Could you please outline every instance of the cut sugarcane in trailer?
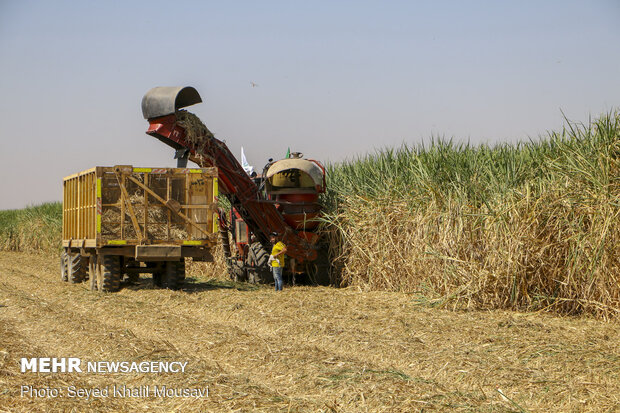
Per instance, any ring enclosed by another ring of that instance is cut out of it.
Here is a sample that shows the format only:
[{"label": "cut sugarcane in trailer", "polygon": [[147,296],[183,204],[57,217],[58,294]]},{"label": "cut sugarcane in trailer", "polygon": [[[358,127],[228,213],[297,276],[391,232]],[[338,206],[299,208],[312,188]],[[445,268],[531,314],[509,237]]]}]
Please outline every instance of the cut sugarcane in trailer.
[{"label": "cut sugarcane in trailer", "polygon": [[152,273],[154,284],[172,289],[180,289],[185,279],[185,257],[191,257],[195,260],[209,261],[213,259],[211,249],[217,242],[218,222],[217,213],[217,170],[213,168],[142,168],[123,165],[111,167],[97,167],[66,177],[63,186],[63,251],[61,255],[61,276],[63,280],[75,283],[90,280],[90,289],[110,292],[118,290],[123,277],[136,278],[142,273]]}]

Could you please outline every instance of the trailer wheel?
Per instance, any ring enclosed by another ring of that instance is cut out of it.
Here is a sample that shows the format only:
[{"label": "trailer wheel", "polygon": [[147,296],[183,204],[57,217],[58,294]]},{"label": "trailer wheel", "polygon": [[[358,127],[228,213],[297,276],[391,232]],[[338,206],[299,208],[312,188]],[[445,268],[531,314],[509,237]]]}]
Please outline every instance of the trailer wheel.
[{"label": "trailer wheel", "polygon": [[184,285],[186,276],[186,269],[185,260],[183,257],[180,261],[176,262],[177,278],[179,281],[179,288],[180,288]]},{"label": "trailer wheel", "polygon": [[122,266],[123,270],[123,274],[129,282],[134,283],[139,282],[139,277],[140,277],[139,273],[131,273],[126,270],[140,268],[140,263],[133,258],[128,257],[124,257]]},{"label": "trailer wheel", "polygon": [[164,273],[163,269],[162,264],[166,264],[159,262],[145,262],[146,267],[152,270],[152,278],[154,287],[162,288],[163,286]]},{"label": "trailer wheel", "polygon": [[74,284],[82,282],[85,280],[87,275],[86,270],[86,264],[87,258],[82,256],[81,254],[67,254],[67,265],[68,279],[70,283]]},{"label": "trailer wheel", "polygon": [[180,261],[167,261],[165,264],[165,274],[164,287],[171,290],[179,290],[183,285],[185,277],[185,263],[183,259]]},{"label": "trailer wheel", "polygon": [[102,275],[102,284],[100,290],[106,292],[117,292],[120,288],[120,278],[121,274],[120,261],[120,256],[105,255],[103,256]]},{"label": "trailer wheel", "polygon": [[63,250],[60,257],[60,266],[61,280],[65,282],[69,281],[68,280],[67,261],[67,252]]},{"label": "trailer wheel", "polygon": [[270,268],[268,264],[269,256],[269,252],[264,248],[260,242],[255,242],[250,247],[247,260],[248,272],[247,276],[248,282],[256,284],[261,283],[270,283],[273,279]]},{"label": "trailer wheel", "polygon": [[153,283],[156,287],[161,288],[163,287],[163,276],[161,272],[154,272],[153,275]]}]

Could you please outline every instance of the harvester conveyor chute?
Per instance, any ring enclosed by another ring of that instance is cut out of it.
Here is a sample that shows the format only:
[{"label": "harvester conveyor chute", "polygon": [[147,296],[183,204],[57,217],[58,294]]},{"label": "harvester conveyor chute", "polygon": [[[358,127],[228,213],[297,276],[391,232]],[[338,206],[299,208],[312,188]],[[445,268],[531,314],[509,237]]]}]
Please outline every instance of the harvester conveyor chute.
[{"label": "harvester conveyor chute", "polygon": [[146,133],[153,136],[177,150],[184,148],[189,149],[188,158],[202,167],[214,166],[218,168],[218,175],[221,193],[227,197],[233,207],[237,210],[261,244],[268,245],[270,232],[282,233],[283,240],[287,247],[287,255],[301,263],[315,260],[317,256],[317,249],[287,224],[272,202],[266,202],[259,189],[224,143],[213,136],[207,136],[198,148],[187,139],[187,132],[177,119],[177,110],[203,101],[197,91],[191,87],[156,87],[147,92],[142,101],[142,109],[144,117],[150,123]]}]

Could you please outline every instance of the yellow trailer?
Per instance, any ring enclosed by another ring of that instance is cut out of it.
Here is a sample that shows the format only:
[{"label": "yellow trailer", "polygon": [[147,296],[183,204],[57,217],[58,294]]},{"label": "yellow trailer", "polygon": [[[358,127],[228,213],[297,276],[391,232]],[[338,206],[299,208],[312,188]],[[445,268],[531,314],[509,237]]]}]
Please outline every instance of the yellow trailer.
[{"label": "yellow trailer", "polygon": [[142,273],[152,273],[155,285],[176,289],[182,286],[185,276],[185,257],[191,257],[195,260],[212,261],[211,249],[217,242],[218,225],[217,216],[218,175],[217,168],[140,168],[129,165],[120,165],[112,167],[95,167],[64,178],[63,187],[63,250],[61,258],[61,276],[63,280],[75,283],[89,279],[91,290],[108,291],[117,291],[124,276],[135,278]]}]

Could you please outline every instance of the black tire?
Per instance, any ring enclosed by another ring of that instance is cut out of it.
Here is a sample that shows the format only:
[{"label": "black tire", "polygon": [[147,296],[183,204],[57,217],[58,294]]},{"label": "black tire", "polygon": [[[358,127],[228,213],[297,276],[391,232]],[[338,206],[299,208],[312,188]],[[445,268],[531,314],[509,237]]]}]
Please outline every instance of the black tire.
[{"label": "black tire", "polygon": [[131,269],[140,268],[140,263],[133,258],[128,257],[124,257],[122,261],[123,275],[130,283],[135,283],[139,282],[139,277],[140,277],[139,273],[129,273],[126,269]]},{"label": "black tire", "polygon": [[251,260],[250,264],[254,266],[260,267],[267,266],[270,254],[263,246],[260,242],[254,242],[250,247],[249,253],[248,255],[250,260]]},{"label": "black tire", "polygon": [[163,286],[164,274],[165,272],[163,267],[161,262],[145,262],[146,267],[152,270],[152,275],[153,285],[158,288],[162,288]]},{"label": "black tire", "polygon": [[185,259],[182,258],[180,261],[176,262],[177,279],[179,282],[179,288],[180,288],[184,285],[186,276],[186,270]]},{"label": "black tire", "polygon": [[259,242],[255,242],[250,247],[247,259],[246,258],[247,277],[248,282],[256,284],[261,283],[269,283],[274,280],[268,263],[270,254]]},{"label": "black tire", "polygon": [[66,251],[63,251],[61,254],[60,260],[61,280],[64,282],[68,282],[68,272],[67,265],[68,255]]},{"label": "black tire", "polygon": [[171,290],[179,290],[183,286],[185,278],[185,266],[184,259],[180,261],[169,261],[165,263],[164,287]]},{"label": "black tire", "polygon": [[82,256],[81,254],[73,254],[75,255],[67,254],[67,265],[68,279],[70,283],[74,284],[83,282],[87,277],[87,258]]},{"label": "black tire", "polygon": [[107,255],[103,257],[102,274],[102,286],[100,286],[100,290],[104,292],[117,292],[120,288],[121,268],[120,261],[121,261],[119,256]]},{"label": "black tire", "polygon": [[247,280],[247,276],[244,267],[243,261],[233,258],[227,260],[227,264],[229,275],[232,280],[236,282],[243,282]]}]

